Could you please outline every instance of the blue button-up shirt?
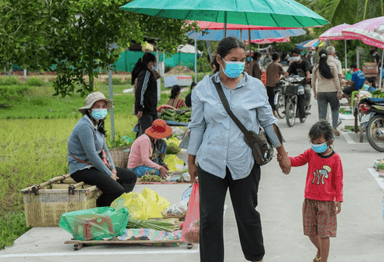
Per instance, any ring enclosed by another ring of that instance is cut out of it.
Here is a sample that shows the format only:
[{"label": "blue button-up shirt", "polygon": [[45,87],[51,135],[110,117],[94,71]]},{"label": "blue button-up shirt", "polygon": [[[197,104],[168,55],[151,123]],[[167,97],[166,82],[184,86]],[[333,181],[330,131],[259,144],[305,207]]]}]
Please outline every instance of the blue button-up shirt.
[{"label": "blue button-up shirt", "polygon": [[[226,167],[228,167],[234,180],[242,179],[248,176],[254,164],[254,160],[251,148],[244,142],[244,134],[226,112],[210,76],[206,76],[194,89],[192,93],[192,117],[189,127],[191,131],[188,149],[188,154],[197,156],[199,166],[205,171],[221,178],[226,177]],[[220,82],[219,72],[213,75],[216,82],[220,83],[233,113],[247,129],[259,133],[260,125],[264,128],[266,133],[274,147],[279,147],[281,145],[273,127],[277,120],[273,115],[264,86],[260,80],[252,77],[245,73],[243,77],[234,89],[231,90]]]}]

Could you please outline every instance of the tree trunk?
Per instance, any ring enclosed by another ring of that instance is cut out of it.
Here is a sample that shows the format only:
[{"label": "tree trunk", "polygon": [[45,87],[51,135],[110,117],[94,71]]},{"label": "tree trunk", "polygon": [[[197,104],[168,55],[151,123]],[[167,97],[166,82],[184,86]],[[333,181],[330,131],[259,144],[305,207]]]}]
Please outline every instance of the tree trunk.
[{"label": "tree trunk", "polygon": [[88,73],[89,79],[89,86],[91,87],[92,93],[94,89],[94,81],[93,70],[91,69],[90,68]]}]

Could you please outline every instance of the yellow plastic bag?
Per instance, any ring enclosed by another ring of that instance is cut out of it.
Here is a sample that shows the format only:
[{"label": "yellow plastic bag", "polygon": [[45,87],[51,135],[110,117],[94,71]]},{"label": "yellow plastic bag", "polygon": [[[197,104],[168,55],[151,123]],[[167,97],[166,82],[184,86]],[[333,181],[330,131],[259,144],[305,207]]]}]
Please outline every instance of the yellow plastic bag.
[{"label": "yellow plastic bag", "polygon": [[117,210],[125,206],[128,209],[130,217],[137,220],[148,220],[148,218],[161,218],[162,216],[161,212],[168,208],[171,203],[164,198],[159,196],[155,191],[145,188],[144,188],[141,194],[133,192],[125,193],[118,198],[112,202],[111,207]]},{"label": "yellow plastic bag", "polygon": [[160,197],[157,192],[154,191],[146,188],[144,188],[142,192],[142,194],[146,200],[147,202],[147,207],[149,218],[162,218],[162,216],[161,212],[168,208],[170,206],[170,202],[165,199],[164,197]]},{"label": "yellow plastic bag", "polygon": [[169,170],[169,172],[174,172],[182,170],[184,168],[184,164],[183,160],[179,159],[176,155],[166,155],[164,161],[168,166]]}]

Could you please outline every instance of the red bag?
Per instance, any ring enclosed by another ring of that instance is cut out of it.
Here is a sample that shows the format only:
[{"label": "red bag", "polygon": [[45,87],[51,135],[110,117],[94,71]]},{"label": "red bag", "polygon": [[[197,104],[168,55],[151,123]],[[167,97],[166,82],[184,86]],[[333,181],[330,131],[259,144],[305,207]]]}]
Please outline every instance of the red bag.
[{"label": "red bag", "polygon": [[192,188],[191,195],[190,195],[188,207],[184,224],[182,231],[181,240],[188,243],[199,243],[200,227],[200,221],[199,198],[199,185],[198,183],[194,183]]}]

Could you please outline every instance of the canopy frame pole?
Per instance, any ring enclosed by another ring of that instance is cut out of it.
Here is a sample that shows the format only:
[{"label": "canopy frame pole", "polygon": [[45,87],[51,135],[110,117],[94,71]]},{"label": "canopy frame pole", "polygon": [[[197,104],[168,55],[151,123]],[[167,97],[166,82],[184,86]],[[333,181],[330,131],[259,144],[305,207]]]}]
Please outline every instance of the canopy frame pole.
[{"label": "canopy frame pole", "polygon": [[347,47],[346,40],[344,40],[345,42],[345,69],[347,69]]},{"label": "canopy frame pole", "polygon": [[[109,92],[109,98],[112,102],[113,105],[113,90],[112,75],[112,71],[111,66],[109,66],[108,70],[108,74]],[[113,143],[113,147],[115,147],[115,136],[114,119],[114,108],[111,108],[110,111],[110,115],[111,115],[110,119],[111,123],[111,139]]]},{"label": "canopy frame pole", "polygon": [[194,43],[195,49],[195,83],[197,83],[197,42],[196,38]]},{"label": "canopy frame pole", "polygon": [[224,15],[224,38],[226,38],[227,24],[227,13],[225,10]]},{"label": "canopy frame pole", "polygon": [[382,79],[383,67],[384,51],[384,49],[382,53],[381,66],[379,78],[379,85],[381,91],[382,89]]},{"label": "canopy frame pole", "polygon": [[240,29],[240,41],[242,41],[242,29]]},{"label": "canopy frame pole", "polygon": [[249,61],[251,62],[251,31],[249,28],[248,32],[249,44],[249,59],[250,57]]}]

